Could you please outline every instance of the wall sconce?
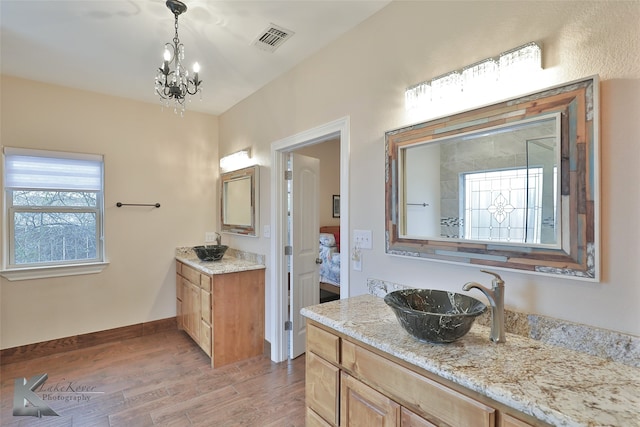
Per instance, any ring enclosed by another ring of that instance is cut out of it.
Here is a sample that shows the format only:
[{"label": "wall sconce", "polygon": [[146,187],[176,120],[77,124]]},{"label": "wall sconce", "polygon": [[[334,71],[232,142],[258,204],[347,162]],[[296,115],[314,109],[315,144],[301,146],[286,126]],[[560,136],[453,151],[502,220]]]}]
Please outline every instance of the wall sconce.
[{"label": "wall sconce", "polygon": [[410,110],[426,106],[432,103],[449,103],[458,99],[463,95],[477,95],[491,92],[500,84],[508,84],[517,79],[521,80],[531,73],[542,69],[541,62],[541,48],[535,41],[502,53],[498,57],[488,58],[458,70],[452,71],[429,81],[422,82],[405,89],[405,109]]},{"label": "wall sconce", "polygon": [[221,158],[219,163],[220,167],[223,171],[230,171],[240,169],[251,165],[251,150],[248,148],[228,155]]}]

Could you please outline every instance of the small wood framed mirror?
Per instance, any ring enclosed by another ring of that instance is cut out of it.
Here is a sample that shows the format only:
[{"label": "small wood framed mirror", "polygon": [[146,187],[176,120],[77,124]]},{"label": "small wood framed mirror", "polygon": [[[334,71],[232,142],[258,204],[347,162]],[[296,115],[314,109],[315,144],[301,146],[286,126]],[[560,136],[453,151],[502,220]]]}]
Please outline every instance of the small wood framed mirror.
[{"label": "small wood framed mirror", "polygon": [[256,236],[257,196],[259,177],[259,167],[258,165],[234,171],[221,174],[221,231],[229,233]]}]

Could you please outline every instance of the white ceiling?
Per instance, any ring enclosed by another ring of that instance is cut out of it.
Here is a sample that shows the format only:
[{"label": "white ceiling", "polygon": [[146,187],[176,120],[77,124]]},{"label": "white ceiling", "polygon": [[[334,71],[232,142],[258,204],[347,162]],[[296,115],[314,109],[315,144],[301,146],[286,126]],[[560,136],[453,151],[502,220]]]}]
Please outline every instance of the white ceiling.
[{"label": "white ceiling", "polygon": [[[163,0],[0,0],[0,61],[3,74],[159,104],[159,98],[154,92],[154,78],[161,63],[165,42],[171,42],[174,35],[174,17]],[[183,0],[189,9],[179,17],[179,37],[185,48],[185,65],[198,61],[202,69],[199,75],[203,83],[202,102],[197,95],[186,109],[219,115],[348,31],[388,4],[391,0],[343,0],[227,1]],[[293,36],[272,53],[253,47],[252,43],[271,23],[295,32]]]}]

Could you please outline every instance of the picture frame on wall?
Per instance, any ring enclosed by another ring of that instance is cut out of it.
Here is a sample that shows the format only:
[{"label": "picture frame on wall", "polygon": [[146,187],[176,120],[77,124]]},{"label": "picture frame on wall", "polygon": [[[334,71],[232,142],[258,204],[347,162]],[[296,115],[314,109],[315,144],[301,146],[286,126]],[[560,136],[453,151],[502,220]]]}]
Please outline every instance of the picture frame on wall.
[{"label": "picture frame on wall", "polygon": [[333,195],[333,201],[332,206],[333,214],[333,218],[340,218],[340,195]]}]

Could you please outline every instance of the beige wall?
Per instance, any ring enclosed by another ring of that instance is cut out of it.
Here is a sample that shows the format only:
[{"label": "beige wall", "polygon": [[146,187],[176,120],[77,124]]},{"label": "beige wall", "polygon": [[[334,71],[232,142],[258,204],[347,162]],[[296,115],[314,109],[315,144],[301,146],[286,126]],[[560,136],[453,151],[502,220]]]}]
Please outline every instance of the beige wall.
[{"label": "beige wall", "polygon": [[[103,154],[105,159],[105,233],[107,257],[110,265],[100,274],[12,282],[0,278],[1,339],[0,346],[4,348],[160,319],[175,316],[175,247],[202,243],[205,231],[217,230],[218,117],[187,111],[183,119],[169,110],[161,111],[160,105],[147,104],[3,76],[1,82],[1,144],[6,146]],[[114,206],[118,201],[132,203],[161,203],[160,209]]]},{"label": "beige wall", "polygon": [[319,214],[320,226],[335,226],[340,225],[340,218],[333,218],[333,195],[340,195],[340,139],[335,139],[296,150],[295,153],[316,158],[320,160],[320,184],[319,199],[320,212]]},{"label": "beige wall", "polygon": [[[479,2],[413,2],[395,1],[345,36],[237,105],[220,117],[220,153],[228,153],[249,145],[267,173],[269,169],[271,143],[346,116],[350,118],[350,168],[349,189],[350,229],[373,230],[373,250],[363,252],[363,272],[350,271],[351,295],[366,293],[366,278],[376,278],[413,286],[458,290],[469,280],[490,281],[478,268],[388,256],[384,251],[384,131],[416,121],[405,113],[403,92],[406,87],[531,41],[541,42],[544,50],[544,70],[538,78],[523,82],[517,90],[524,92],[596,74],[601,77],[602,283],[594,283],[509,272],[502,273],[506,283],[506,303],[511,308],[640,335],[640,264],[637,259],[640,248],[640,228],[636,224],[640,214],[640,195],[636,183],[640,182],[640,128],[637,120],[640,115],[640,2]],[[263,172],[261,184],[261,225],[270,223],[270,174]],[[268,254],[269,239],[233,238],[232,246]],[[273,292],[274,284],[268,282],[268,293]]]}]

